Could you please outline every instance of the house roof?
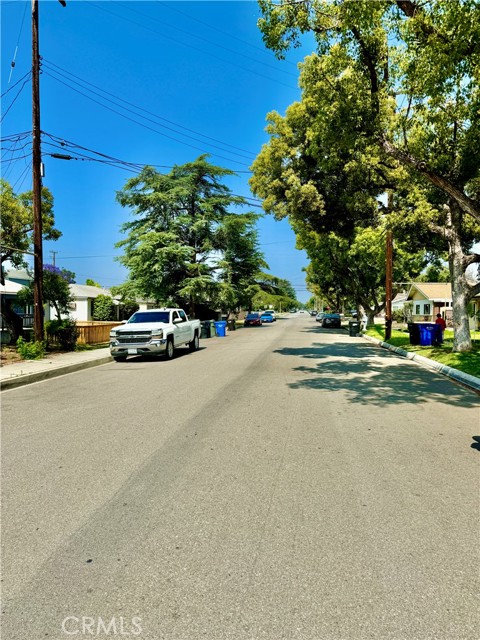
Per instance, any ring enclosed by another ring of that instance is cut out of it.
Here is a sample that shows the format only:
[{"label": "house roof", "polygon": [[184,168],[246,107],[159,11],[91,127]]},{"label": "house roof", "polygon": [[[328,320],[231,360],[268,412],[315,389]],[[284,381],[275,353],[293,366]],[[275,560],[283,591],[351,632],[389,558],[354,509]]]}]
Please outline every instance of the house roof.
[{"label": "house roof", "polygon": [[24,287],[25,286],[7,279],[5,279],[5,285],[0,285],[0,293],[4,295],[10,294],[11,295],[16,295],[20,290],[24,288]]},{"label": "house roof", "polygon": [[11,280],[22,280],[29,281],[33,280],[33,276],[27,270],[23,269],[9,269],[6,273],[5,277]]},{"label": "house roof", "polygon": [[71,284],[69,286],[71,294],[75,298],[95,298],[100,295],[104,295],[108,296],[113,297],[109,289],[89,285]]},{"label": "house roof", "polygon": [[414,290],[420,292],[426,300],[439,301],[448,300],[452,300],[451,283],[425,283],[421,282],[419,283],[412,283],[412,284],[408,293],[407,300],[411,300]]}]

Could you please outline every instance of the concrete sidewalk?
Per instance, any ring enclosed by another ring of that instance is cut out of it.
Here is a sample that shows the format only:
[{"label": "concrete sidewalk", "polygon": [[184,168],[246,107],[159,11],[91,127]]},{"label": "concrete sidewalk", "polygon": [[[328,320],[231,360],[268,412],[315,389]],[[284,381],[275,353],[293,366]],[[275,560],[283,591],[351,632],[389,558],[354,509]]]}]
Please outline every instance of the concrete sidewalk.
[{"label": "concrete sidewalk", "polygon": [[89,351],[80,351],[68,353],[54,354],[40,360],[26,360],[21,362],[5,365],[0,368],[0,381],[1,389],[5,390],[73,372],[83,369],[108,363],[112,361],[108,347]]}]

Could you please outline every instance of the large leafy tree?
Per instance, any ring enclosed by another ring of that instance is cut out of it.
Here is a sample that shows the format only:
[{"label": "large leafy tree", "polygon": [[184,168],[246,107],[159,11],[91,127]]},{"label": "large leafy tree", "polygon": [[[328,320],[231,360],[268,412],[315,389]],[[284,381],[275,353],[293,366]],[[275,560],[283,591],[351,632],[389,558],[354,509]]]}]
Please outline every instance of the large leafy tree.
[{"label": "large leafy tree", "polygon": [[[0,179],[0,207],[1,211],[0,228],[1,237],[0,258],[0,282],[4,285],[4,263],[8,261],[16,268],[26,267],[25,252],[31,252],[33,245],[33,195],[31,191],[18,194],[14,192],[12,187],[5,179]],[[41,204],[42,210],[43,240],[56,240],[62,235],[60,231],[54,227],[54,216],[53,209],[54,199],[49,189],[43,186]]]},{"label": "large leafy tree", "polygon": [[222,225],[217,230],[217,244],[223,247],[222,256],[217,262],[219,286],[217,296],[217,303],[228,316],[241,308],[247,308],[251,306],[252,299],[258,290],[257,281],[257,275],[260,269],[268,267],[258,245],[258,232],[256,228],[256,221],[259,216],[248,212],[248,214],[235,214],[226,216]]},{"label": "large leafy tree", "polygon": [[[339,309],[345,304],[363,309],[368,317],[368,324],[374,324],[374,316],[385,309],[386,248],[385,237],[386,231],[385,224],[376,228],[359,227],[351,238],[347,239],[332,232],[319,234],[306,227],[298,232],[298,244],[307,251],[311,261],[307,269],[307,280],[316,294],[327,301],[332,308]],[[408,245],[397,241],[394,248],[393,295],[399,292],[402,283],[418,276],[428,260],[428,256],[423,252],[413,253]]]},{"label": "large leafy tree", "polygon": [[221,228],[231,219],[230,207],[244,205],[246,201],[241,197],[233,195],[221,179],[234,173],[229,170],[210,164],[205,154],[195,161],[174,167],[168,174],[163,174],[150,167],[145,167],[139,175],[127,181],[125,187],[117,193],[117,200],[123,206],[131,208],[136,219],[123,225],[122,230],[128,237],[116,245],[125,251],[119,261],[130,270],[131,291],[165,304],[182,304],[194,316],[196,303],[216,299],[219,285],[216,277],[218,257],[225,250],[228,233],[220,233]]},{"label": "large leafy tree", "polygon": [[[455,350],[470,349],[467,307],[469,299],[480,290],[480,284],[470,285],[464,273],[469,264],[480,261],[480,256],[469,251],[472,241],[480,237],[479,155],[473,152],[479,144],[479,85],[480,25],[478,4],[472,0],[447,3],[382,0],[350,2],[316,0],[273,3],[261,0],[263,15],[260,25],[266,44],[280,56],[297,43],[302,32],[313,31],[317,41],[317,54],[308,58],[302,71],[303,102],[289,108],[285,119],[270,114],[271,143],[256,162],[253,186],[257,193],[267,198],[265,206],[279,216],[297,214],[314,227],[347,235],[362,220],[372,217],[373,198],[382,190],[394,190],[394,203],[401,212],[399,220],[405,233],[407,219],[413,230],[412,243],[421,227],[429,246],[445,243],[448,253],[454,301]],[[292,149],[287,153],[279,152],[280,141]],[[265,190],[268,178],[272,185]]]}]

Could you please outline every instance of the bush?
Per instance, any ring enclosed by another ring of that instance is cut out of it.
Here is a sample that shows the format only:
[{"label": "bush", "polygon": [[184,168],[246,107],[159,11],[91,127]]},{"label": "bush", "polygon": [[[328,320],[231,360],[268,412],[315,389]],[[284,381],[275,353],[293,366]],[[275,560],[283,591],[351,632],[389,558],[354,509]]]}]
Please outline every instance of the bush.
[{"label": "bush", "polygon": [[101,294],[95,298],[93,312],[92,316],[94,321],[106,321],[113,320],[115,315],[114,308],[113,299],[109,296]]},{"label": "bush", "polygon": [[45,328],[47,337],[47,344],[58,343],[61,348],[66,351],[74,351],[79,334],[79,331],[74,320],[70,319],[64,320],[56,320],[48,321]]},{"label": "bush", "polygon": [[19,337],[17,341],[17,351],[23,359],[40,359],[44,357],[46,348],[44,341],[26,342],[23,337]]}]

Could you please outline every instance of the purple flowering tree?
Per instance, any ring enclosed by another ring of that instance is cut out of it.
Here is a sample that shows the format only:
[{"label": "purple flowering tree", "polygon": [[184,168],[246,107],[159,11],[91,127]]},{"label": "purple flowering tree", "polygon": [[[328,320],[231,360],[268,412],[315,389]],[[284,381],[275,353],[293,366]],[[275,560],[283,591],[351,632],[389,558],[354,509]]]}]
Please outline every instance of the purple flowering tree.
[{"label": "purple flowering tree", "polygon": [[[68,315],[68,306],[73,300],[70,290],[69,285],[75,282],[75,274],[65,269],[61,269],[51,264],[43,264],[43,291],[44,303],[49,304],[54,307],[58,319],[60,320],[62,314]],[[26,286],[17,294],[17,299],[20,304],[25,305],[33,304],[33,282]]]}]

